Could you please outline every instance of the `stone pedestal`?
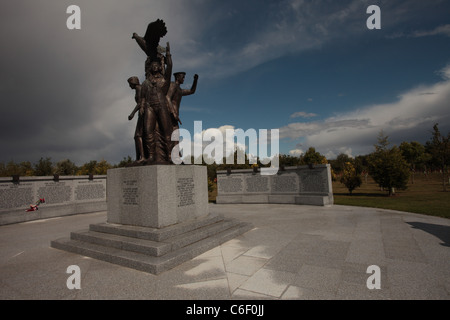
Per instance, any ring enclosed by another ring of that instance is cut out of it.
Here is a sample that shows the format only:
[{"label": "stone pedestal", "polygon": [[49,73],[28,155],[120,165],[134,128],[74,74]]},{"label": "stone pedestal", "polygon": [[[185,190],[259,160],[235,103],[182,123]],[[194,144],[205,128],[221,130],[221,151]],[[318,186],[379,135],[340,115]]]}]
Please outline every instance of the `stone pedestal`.
[{"label": "stone pedestal", "polygon": [[89,229],[70,233],[70,238],[59,239],[51,242],[52,247],[68,251],[154,274],[158,274],[193,258],[202,253],[238,236],[252,228],[251,224],[232,219],[226,219],[221,216],[208,214],[207,172],[205,166],[192,166],[159,165],[113,169],[108,171],[107,182],[107,223],[89,225]]},{"label": "stone pedestal", "polygon": [[162,228],[179,223],[206,216],[208,212],[207,168],[198,166],[155,165],[157,166],[147,166],[113,169],[108,171],[107,186],[108,193],[107,198],[107,222],[128,225],[156,228]]}]

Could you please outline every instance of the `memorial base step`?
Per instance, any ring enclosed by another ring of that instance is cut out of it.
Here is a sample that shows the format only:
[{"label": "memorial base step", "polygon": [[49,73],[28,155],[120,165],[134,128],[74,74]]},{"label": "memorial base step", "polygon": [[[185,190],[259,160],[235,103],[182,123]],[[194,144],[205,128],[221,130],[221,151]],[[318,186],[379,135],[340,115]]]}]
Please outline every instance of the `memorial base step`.
[{"label": "memorial base step", "polygon": [[138,270],[155,274],[166,271],[248,231],[253,228],[251,224],[232,219],[227,219],[217,215],[210,215],[206,217],[160,229],[136,226],[105,223],[89,225],[89,230],[85,230],[71,233],[70,238],[59,239],[51,242],[52,247]]}]

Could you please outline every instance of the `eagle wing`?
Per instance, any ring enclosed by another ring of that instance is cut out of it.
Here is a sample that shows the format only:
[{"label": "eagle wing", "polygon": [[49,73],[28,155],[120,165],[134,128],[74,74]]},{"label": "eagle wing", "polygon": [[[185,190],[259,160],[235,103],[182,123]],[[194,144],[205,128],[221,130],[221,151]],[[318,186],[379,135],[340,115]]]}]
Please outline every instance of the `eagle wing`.
[{"label": "eagle wing", "polygon": [[157,59],[159,42],[161,38],[167,34],[167,30],[164,20],[158,19],[155,21],[150,23],[147,28],[144,38],[146,43],[146,54],[152,59]]}]

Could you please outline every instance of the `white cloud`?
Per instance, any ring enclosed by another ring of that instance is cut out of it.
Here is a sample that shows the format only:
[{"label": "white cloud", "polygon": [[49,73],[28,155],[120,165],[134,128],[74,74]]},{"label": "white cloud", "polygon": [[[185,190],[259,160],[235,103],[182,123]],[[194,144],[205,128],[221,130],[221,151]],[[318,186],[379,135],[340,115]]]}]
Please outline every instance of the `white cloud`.
[{"label": "white cloud", "polygon": [[[180,134],[181,141],[180,146],[182,150],[182,159],[187,160],[193,155],[195,160],[202,156],[206,161],[208,159],[220,164],[225,157],[234,163],[233,155],[237,150],[237,164],[244,164],[246,154],[251,163],[259,157],[261,161],[264,159],[271,159],[279,154],[279,146],[276,131],[248,129],[244,131],[243,129],[236,129],[231,125],[225,125],[218,128],[210,128],[200,131],[199,121],[197,125],[193,125],[196,132],[192,135],[189,131],[181,129]],[[215,156],[217,151],[220,156]]]},{"label": "white cloud", "polygon": [[289,117],[291,118],[300,118],[298,117],[307,118],[315,117],[318,115],[314,113],[300,112],[296,112]]},{"label": "white cloud", "polygon": [[344,128],[363,128],[369,126],[369,120],[365,119],[343,119],[329,118],[323,121],[310,122],[294,123],[288,124],[287,126],[280,128],[280,138],[288,138],[295,139],[309,136],[314,135],[320,132],[334,133],[333,132],[342,130]]},{"label": "white cloud", "polygon": [[450,80],[450,64],[448,65],[441,70],[440,70],[436,73],[441,76],[444,80]]},{"label": "white cloud", "polygon": [[304,152],[303,150],[299,149],[294,149],[289,151],[289,155],[297,157],[301,156]]},{"label": "white cloud", "polygon": [[290,123],[280,129],[280,138],[296,140],[303,139],[302,146],[313,146],[322,153],[330,156],[334,156],[340,153],[353,154],[366,154],[372,152],[373,146],[376,142],[376,138],[380,130],[384,130],[390,138],[391,143],[396,144],[413,139],[422,143],[429,139],[431,129],[434,123],[439,123],[448,128],[450,121],[450,110],[449,106],[450,96],[450,67],[448,66],[439,71],[444,81],[429,85],[422,85],[412,89],[400,95],[395,102],[362,107],[357,110],[333,116],[322,121]]},{"label": "white cloud", "polygon": [[335,152],[330,150],[324,155],[325,157],[325,158],[329,160],[330,159],[334,159],[338,156],[334,153]]},{"label": "white cloud", "polygon": [[[205,129],[200,132],[194,132],[193,136],[189,132],[184,132],[187,134],[186,138],[189,139],[183,152],[183,159],[186,159],[192,155],[196,157],[200,156],[195,152],[195,148],[203,152],[208,145],[212,145],[216,136],[221,138],[223,145],[222,153],[224,157],[228,156],[238,149],[242,150],[247,151],[248,149],[247,145],[234,140],[231,134],[227,135],[227,131],[235,132],[235,127],[231,125],[224,125],[218,128],[211,128]],[[181,132],[181,133],[183,137],[183,132]],[[191,147],[189,150],[189,146]]]},{"label": "white cloud", "polygon": [[432,36],[440,35],[450,37],[450,24],[445,24],[447,25],[442,25],[435,28],[431,30],[418,30],[411,33],[407,33],[399,31],[396,32],[387,36],[386,38],[391,39],[396,39],[405,37],[410,38],[416,38]]},{"label": "white cloud", "polygon": [[413,37],[422,37],[426,36],[443,35],[450,37],[450,24],[445,25],[439,26],[432,30],[428,31],[417,31],[413,33]]}]

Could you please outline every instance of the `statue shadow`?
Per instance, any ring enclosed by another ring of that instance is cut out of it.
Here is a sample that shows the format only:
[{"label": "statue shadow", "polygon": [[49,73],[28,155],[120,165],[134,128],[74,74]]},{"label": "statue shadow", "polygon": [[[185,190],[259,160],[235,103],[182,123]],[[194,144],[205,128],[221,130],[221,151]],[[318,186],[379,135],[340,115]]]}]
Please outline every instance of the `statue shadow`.
[{"label": "statue shadow", "polygon": [[450,247],[450,226],[432,224],[419,222],[406,222],[409,224],[414,228],[416,229],[420,229],[439,238],[439,239],[444,242],[440,244],[443,246]]}]

